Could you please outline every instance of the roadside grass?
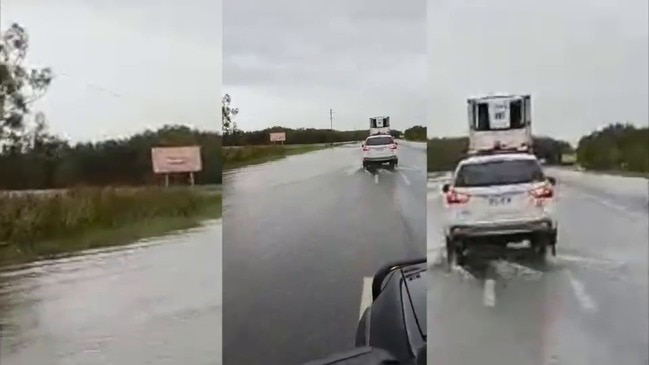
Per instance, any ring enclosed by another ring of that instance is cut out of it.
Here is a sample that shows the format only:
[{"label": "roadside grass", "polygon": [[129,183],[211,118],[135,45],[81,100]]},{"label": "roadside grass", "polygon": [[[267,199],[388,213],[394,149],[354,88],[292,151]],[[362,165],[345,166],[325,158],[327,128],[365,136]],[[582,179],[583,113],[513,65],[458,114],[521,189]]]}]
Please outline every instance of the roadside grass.
[{"label": "roadside grass", "polygon": [[321,144],[305,144],[303,145],[269,145],[247,146],[223,147],[223,153],[224,169],[231,169],[238,168],[250,165],[260,164],[285,158],[292,155],[297,155],[324,149],[329,148],[329,145]]},{"label": "roadside grass", "polygon": [[188,188],[174,188],[170,189],[156,188],[121,189],[117,188],[85,188],[44,195],[27,194],[14,196],[0,195],[0,266],[28,262],[40,258],[46,258],[88,249],[128,244],[142,238],[162,235],[177,230],[198,226],[203,220],[220,218],[222,213],[222,197],[220,189],[213,189],[206,192]]}]

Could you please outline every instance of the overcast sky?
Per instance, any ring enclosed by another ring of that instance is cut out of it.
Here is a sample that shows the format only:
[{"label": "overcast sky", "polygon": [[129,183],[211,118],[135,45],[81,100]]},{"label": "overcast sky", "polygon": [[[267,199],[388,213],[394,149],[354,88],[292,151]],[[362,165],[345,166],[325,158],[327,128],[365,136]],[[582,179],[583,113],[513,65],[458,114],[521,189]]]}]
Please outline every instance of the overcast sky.
[{"label": "overcast sky", "polygon": [[29,63],[40,66],[50,66],[57,76],[45,98],[35,104],[35,111],[44,111],[52,131],[76,141],[128,135],[169,123],[180,123],[203,129],[220,130],[221,60],[221,0],[124,0],[102,1],[80,0],[2,0],[1,23],[3,31],[14,21],[26,27],[30,37]]},{"label": "overcast sky", "polygon": [[631,121],[644,126],[648,121],[648,17],[647,0],[528,0],[524,1],[506,0],[429,0],[428,4],[429,96],[428,113],[428,135],[463,135],[467,129],[466,96],[495,92],[532,93],[534,132],[574,140],[598,127],[613,121]]},{"label": "overcast sky", "polygon": [[334,110],[334,129],[369,129],[369,116],[390,115],[393,128],[402,129],[417,124],[426,125],[427,79],[426,46],[426,0],[397,1],[393,0],[223,0],[223,44],[224,78],[223,91],[231,94],[234,106],[241,108],[236,121],[241,129],[248,130],[260,129],[271,126],[329,128],[329,108]]}]

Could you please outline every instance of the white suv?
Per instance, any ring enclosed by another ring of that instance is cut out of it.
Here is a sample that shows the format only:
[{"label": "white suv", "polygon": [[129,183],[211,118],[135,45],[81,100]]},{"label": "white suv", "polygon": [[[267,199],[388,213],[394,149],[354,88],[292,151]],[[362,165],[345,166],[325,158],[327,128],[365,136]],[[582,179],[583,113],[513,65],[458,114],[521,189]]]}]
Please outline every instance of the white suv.
[{"label": "white suv", "polygon": [[556,255],[557,230],[558,226],[554,211],[555,199],[554,187],[557,183],[554,178],[545,176],[540,164],[534,155],[525,153],[498,153],[488,155],[467,157],[458,164],[451,183],[443,186],[445,205],[448,214],[445,229],[447,258],[451,263],[454,257],[457,264],[462,265],[466,254],[470,250],[492,245],[503,247],[510,243],[528,240],[537,254],[544,258],[549,246]]},{"label": "white suv", "polygon": [[398,163],[397,148],[397,144],[391,135],[380,134],[382,135],[374,135],[367,138],[362,145],[363,157],[363,168],[367,169],[372,166],[379,166],[387,163],[392,170]]}]

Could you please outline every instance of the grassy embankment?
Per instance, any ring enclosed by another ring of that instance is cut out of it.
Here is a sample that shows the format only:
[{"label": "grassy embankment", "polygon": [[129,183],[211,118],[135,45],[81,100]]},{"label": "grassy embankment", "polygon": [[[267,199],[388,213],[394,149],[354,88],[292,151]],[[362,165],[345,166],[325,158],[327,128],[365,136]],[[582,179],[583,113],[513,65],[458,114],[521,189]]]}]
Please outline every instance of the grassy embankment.
[{"label": "grassy embankment", "polygon": [[202,220],[219,218],[221,214],[222,200],[220,187],[212,187],[191,189],[187,188],[94,188],[76,189],[64,192],[43,194],[0,194],[0,265],[27,262],[42,257],[48,257],[86,249],[126,244],[142,238],[161,235],[175,230],[189,228],[199,225]]},{"label": "grassy embankment", "polygon": [[296,155],[329,148],[328,144],[297,144],[295,145],[269,145],[243,146],[223,147],[223,154],[224,168],[227,169],[237,168],[249,165],[259,164],[281,159],[292,155]]}]

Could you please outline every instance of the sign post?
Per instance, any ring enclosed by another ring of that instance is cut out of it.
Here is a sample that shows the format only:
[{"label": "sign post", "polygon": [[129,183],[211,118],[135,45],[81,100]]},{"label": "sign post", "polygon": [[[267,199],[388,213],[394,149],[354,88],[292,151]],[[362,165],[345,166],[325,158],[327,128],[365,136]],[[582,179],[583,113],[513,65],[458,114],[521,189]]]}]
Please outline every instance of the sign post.
[{"label": "sign post", "polygon": [[151,151],[153,172],[157,174],[164,174],[164,181],[165,187],[169,187],[169,175],[173,173],[189,173],[190,185],[194,186],[194,173],[202,170],[202,163],[200,146],[185,146],[183,147],[154,147]]},{"label": "sign post", "polygon": [[269,137],[271,142],[272,142],[275,144],[276,142],[280,142],[282,144],[282,146],[286,139],[286,135],[285,132],[271,132]]}]

